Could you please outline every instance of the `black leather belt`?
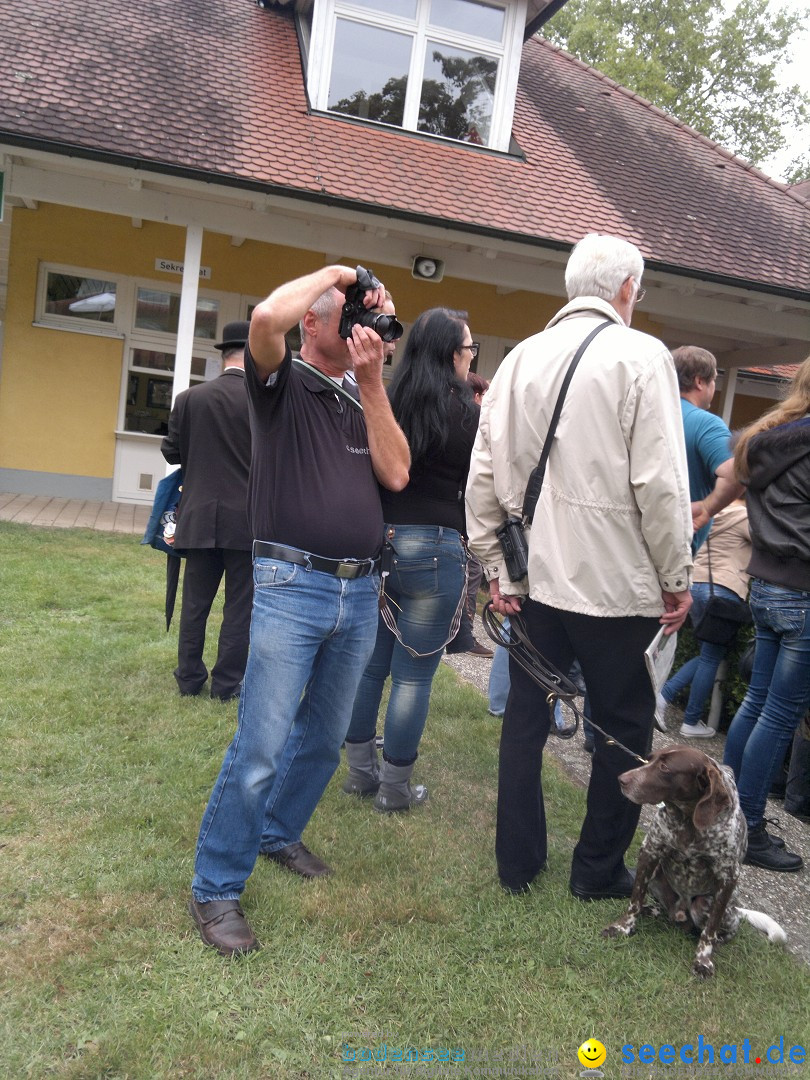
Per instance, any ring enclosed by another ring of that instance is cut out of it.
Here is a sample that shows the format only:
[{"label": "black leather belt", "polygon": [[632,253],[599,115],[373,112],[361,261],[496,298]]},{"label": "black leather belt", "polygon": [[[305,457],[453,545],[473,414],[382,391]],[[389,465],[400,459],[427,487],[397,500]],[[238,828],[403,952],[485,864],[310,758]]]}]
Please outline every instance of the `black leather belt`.
[{"label": "black leather belt", "polygon": [[316,570],[342,578],[353,579],[373,574],[379,565],[379,559],[369,559],[363,560],[347,559],[341,560],[325,558],[302,550],[264,541],[253,540],[253,556],[280,560],[303,566],[310,570]]}]

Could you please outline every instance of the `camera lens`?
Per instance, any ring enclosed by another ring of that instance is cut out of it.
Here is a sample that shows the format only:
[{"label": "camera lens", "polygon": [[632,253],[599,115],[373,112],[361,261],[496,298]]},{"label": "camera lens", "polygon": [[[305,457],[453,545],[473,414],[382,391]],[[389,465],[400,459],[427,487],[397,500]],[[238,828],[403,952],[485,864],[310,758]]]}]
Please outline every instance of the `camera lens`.
[{"label": "camera lens", "polygon": [[402,337],[404,330],[401,323],[396,318],[381,313],[377,314],[368,312],[360,320],[361,324],[369,327],[375,331],[383,341],[388,342],[395,341]]}]

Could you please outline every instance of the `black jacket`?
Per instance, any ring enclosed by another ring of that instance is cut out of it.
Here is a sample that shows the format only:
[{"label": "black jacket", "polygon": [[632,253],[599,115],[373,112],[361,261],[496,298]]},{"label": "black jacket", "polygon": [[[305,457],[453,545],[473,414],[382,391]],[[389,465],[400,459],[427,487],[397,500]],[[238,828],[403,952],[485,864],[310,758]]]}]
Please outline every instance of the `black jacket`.
[{"label": "black jacket", "polygon": [[160,445],[163,455],[169,463],[182,465],[183,485],[177,516],[175,543],[180,549],[222,548],[250,550],[253,539],[248,526],[247,509],[247,486],[251,452],[251,441],[248,412],[248,399],[242,369],[230,367],[214,380],[192,387],[178,395],[169,419],[168,432]]},{"label": "black jacket", "polygon": [[767,582],[799,590],[810,591],[810,415],[800,419],[762,432],[750,441],[748,449],[749,480],[746,498],[753,551],[748,573]]}]

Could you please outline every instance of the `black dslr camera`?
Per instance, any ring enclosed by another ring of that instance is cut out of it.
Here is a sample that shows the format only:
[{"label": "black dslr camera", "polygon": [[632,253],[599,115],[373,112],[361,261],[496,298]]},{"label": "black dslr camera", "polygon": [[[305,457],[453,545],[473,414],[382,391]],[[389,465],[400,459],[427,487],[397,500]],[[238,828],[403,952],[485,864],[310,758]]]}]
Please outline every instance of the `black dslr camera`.
[{"label": "black dslr camera", "polygon": [[346,300],[343,306],[339,328],[339,336],[343,339],[348,339],[351,335],[352,327],[357,324],[373,329],[384,342],[396,341],[403,336],[404,329],[401,323],[393,316],[372,312],[363,305],[363,296],[367,291],[380,287],[381,283],[370,270],[357,266],[357,282],[346,289]]}]

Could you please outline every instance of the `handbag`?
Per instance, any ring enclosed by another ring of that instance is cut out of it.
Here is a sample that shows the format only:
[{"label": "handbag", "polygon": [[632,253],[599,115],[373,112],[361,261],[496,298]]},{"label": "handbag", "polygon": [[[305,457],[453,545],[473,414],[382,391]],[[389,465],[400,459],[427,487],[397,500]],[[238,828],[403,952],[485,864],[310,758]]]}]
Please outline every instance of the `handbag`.
[{"label": "handbag", "polygon": [[528,545],[525,533],[525,526],[532,523],[536,507],[541,491],[551,446],[571,379],[578,364],[588,345],[601,331],[611,324],[611,320],[606,320],[592,330],[580,345],[571,361],[561,387],[543,446],[538,464],[531,473],[526,488],[521,518],[509,517],[496,532],[504,558],[504,562],[510,581],[515,582],[526,578],[528,571]]},{"label": "handbag", "polygon": [[710,590],[709,599],[698,621],[693,620],[694,635],[699,641],[720,645],[728,645],[734,638],[739,628],[752,622],[750,607],[746,601],[715,594],[711,566],[710,541],[707,537],[707,555]]}]

